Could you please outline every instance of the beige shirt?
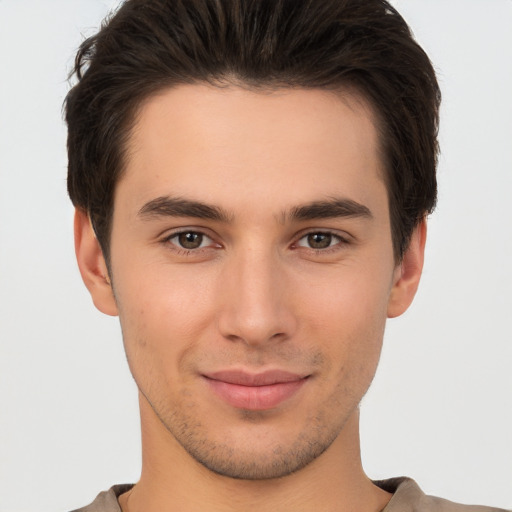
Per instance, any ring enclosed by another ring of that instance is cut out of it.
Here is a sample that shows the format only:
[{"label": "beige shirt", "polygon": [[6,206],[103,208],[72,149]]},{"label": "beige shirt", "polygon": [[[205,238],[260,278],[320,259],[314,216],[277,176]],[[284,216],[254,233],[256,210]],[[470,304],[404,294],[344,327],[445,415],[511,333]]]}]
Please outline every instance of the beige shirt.
[{"label": "beige shirt", "polygon": [[[373,482],[383,489],[394,494],[386,507],[382,512],[495,512],[508,512],[503,509],[483,506],[457,504],[441,498],[425,495],[421,490],[414,480],[403,477]],[[117,499],[122,494],[128,491],[134,485],[130,484],[113,486],[109,491],[101,492],[91,505],[78,509],[72,512],[122,512]]]}]

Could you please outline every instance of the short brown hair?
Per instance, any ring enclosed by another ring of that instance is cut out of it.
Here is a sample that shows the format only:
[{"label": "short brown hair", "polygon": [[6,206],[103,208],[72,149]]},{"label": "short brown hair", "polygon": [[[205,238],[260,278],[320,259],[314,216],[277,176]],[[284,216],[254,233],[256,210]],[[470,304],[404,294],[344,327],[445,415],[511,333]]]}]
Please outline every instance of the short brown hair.
[{"label": "short brown hair", "polygon": [[180,84],[207,82],[216,85],[236,82],[255,88],[303,87],[307,88],[354,89],[370,103],[378,118],[385,166],[395,258],[399,261],[408,245],[413,229],[424,216],[433,210],[436,200],[437,139],[440,93],[431,61],[413,38],[405,21],[386,0],[127,0],[112,17],[104,22],[99,32],[83,42],[76,57],[74,71],[78,81],[66,98],[65,107],[68,130],[68,191],[74,205],[88,212],[105,256],[108,262],[114,190],[124,167],[125,150],[138,109],[144,100],[160,90]]}]

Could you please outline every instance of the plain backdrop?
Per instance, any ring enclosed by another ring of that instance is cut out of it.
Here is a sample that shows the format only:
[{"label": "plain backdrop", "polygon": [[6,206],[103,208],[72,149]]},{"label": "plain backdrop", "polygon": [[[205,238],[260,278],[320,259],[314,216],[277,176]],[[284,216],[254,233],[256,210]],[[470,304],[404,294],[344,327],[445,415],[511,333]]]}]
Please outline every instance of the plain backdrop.
[{"label": "plain backdrop", "polygon": [[[464,502],[512,508],[512,0],[399,0],[395,2],[435,64],[444,96],[442,115],[439,207],[430,220],[426,267],[416,301],[404,317],[389,322],[381,363],[374,384],[362,405],[363,464],[371,478],[412,475],[426,492]],[[117,319],[103,316],[95,310],[75,266],[72,236],[72,207],[66,195],[65,129],[60,109],[69,85],[66,80],[79,42],[92,33],[115,2],[103,0],[0,0],[0,512],[63,511],[88,504],[98,492],[116,483],[136,481],[140,465],[140,445],[136,389],[126,365]]]}]

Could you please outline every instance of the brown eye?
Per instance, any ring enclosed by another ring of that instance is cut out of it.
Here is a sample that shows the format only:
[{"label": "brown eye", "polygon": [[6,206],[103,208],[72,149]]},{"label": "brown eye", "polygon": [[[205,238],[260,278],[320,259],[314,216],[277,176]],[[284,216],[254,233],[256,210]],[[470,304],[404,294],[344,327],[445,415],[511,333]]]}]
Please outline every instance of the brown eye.
[{"label": "brown eye", "polygon": [[327,248],[331,246],[333,240],[333,236],[328,233],[312,233],[307,236],[307,240],[308,246],[314,249],[323,249]]},{"label": "brown eye", "polygon": [[348,244],[346,239],[336,234],[328,232],[316,231],[318,232],[311,232],[301,237],[296,244],[296,246],[316,250],[334,249],[337,248],[341,249],[343,246]]},{"label": "brown eye", "polygon": [[177,242],[182,248],[187,249],[195,249],[200,248],[203,242],[203,238],[204,238],[203,234],[195,232],[184,232],[176,235]]},{"label": "brown eye", "polygon": [[165,237],[162,241],[166,246],[181,255],[186,256],[194,257],[204,253],[206,251],[223,248],[222,246],[207,235],[200,231],[190,231],[184,230]]}]

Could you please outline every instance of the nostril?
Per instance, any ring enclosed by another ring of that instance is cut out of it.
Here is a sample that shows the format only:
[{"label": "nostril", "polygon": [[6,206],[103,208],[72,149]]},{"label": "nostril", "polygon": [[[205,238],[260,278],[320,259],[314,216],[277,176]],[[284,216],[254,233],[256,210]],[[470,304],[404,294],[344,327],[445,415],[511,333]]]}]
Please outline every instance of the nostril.
[{"label": "nostril", "polygon": [[269,335],[252,333],[240,334],[229,334],[225,335],[225,338],[233,342],[242,342],[248,344],[255,345],[271,341],[273,342],[277,342],[285,340],[289,336],[284,332],[279,332]]}]

